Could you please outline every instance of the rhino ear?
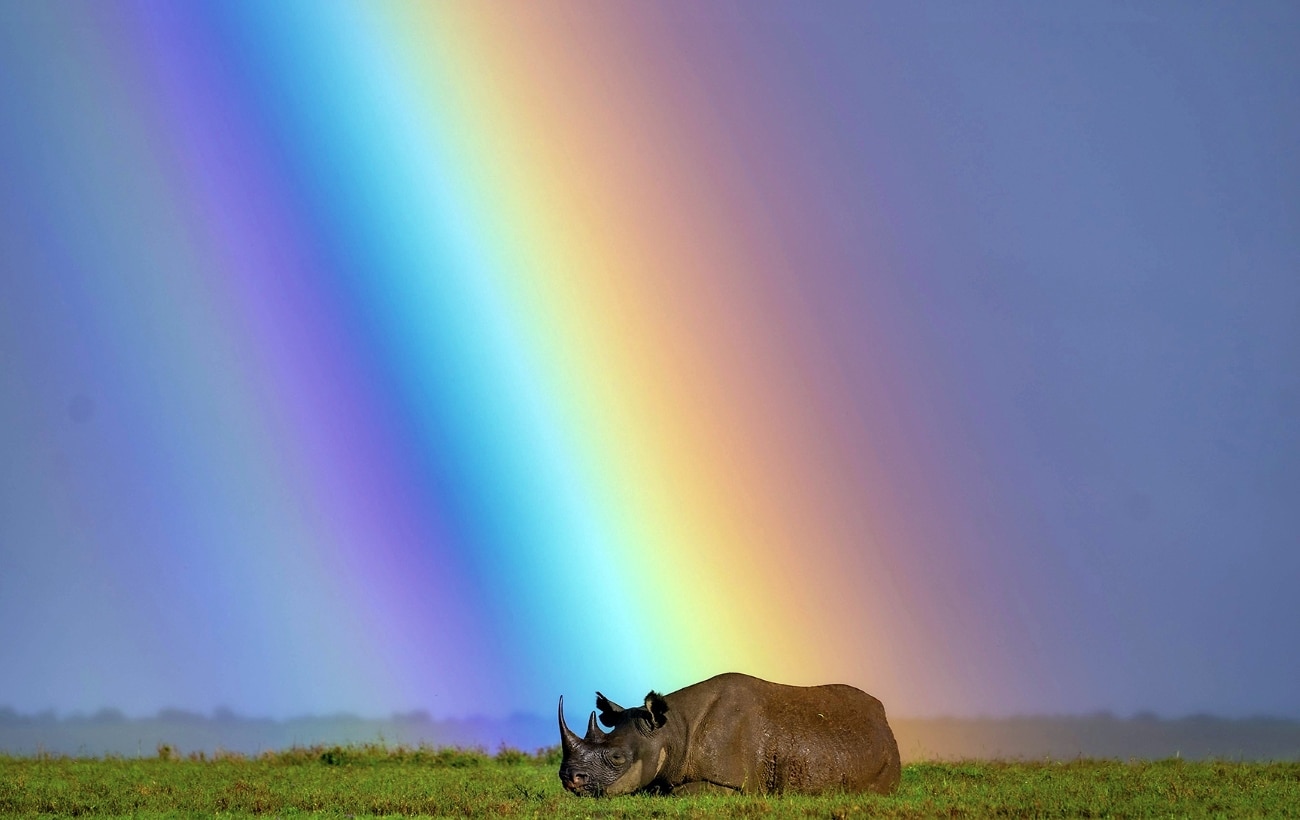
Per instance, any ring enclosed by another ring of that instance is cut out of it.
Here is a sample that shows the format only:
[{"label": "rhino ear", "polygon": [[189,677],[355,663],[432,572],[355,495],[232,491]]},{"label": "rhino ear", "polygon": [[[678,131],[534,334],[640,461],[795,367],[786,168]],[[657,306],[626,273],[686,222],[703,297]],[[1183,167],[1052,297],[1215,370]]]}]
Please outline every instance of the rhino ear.
[{"label": "rhino ear", "polygon": [[606,698],[602,693],[596,692],[596,704],[597,708],[600,712],[600,722],[610,728],[614,729],[624,708]]},{"label": "rhino ear", "polygon": [[653,728],[660,728],[666,724],[666,714],[669,709],[668,705],[664,697],[653,691],[647,694],[645,701],[645,709],[649,712]]}]

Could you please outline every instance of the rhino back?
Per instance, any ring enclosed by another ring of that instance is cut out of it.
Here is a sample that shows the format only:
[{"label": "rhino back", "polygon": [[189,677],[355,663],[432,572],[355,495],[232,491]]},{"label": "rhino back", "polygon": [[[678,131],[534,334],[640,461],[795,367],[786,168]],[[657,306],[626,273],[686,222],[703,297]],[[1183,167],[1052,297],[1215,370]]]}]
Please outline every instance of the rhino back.
[{"label": "rhino back", "polygon": [[846,684],[796,688],[731,672],[669,695],[670,704],[685,720],[686,753],[675,773],[682,781],[700,780],[747,792],[793,791],[811,793],[831,790],[891,792],[899,780],[898,749],[879,700]]}]

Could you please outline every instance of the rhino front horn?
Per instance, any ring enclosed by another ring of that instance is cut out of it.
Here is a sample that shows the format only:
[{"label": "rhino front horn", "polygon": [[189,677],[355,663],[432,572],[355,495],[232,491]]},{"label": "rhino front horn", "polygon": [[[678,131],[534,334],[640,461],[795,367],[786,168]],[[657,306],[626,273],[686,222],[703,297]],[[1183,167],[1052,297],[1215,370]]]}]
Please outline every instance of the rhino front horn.
[{"label": "rhino front horn", "polygon": [[580,748],[582,743],[582,739],[569,729],[565,720],[563,708],[563,696],[559,698],[558,715],[558,719],[561,735],[562,747],[565,752],[574,751]]},{"label": "rhino front horn", "polygon": [[597,723],[597,715],[594,710],[590,716],[587,731],[584,740],[590,743],[603,738],[605,734],[599,727]]}]

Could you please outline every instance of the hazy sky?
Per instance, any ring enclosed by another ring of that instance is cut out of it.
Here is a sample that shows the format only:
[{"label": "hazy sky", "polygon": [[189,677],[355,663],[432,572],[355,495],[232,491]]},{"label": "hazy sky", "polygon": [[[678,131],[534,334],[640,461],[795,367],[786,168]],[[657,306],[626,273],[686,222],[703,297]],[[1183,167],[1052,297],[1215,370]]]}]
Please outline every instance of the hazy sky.
[{"label": "hazy sky", "polygon": [[[919,389],[901,412],[936,466],[935,501],[959,498],[968,509],[953,520],[991,548],[952,565],[972,568],[972,596],[998,609],[1013,666],[983,681],[1019,681],[1005,699],[941,702],[934,711],[1267,713],[1300,718],[1300,192],[1300,5],[1289,2],[902,3],[667,5],[656,43],[669,44],[722,117],[761,124],[763,134],[735,136],[737,146],[799,145],[799,161],[747,153],[753,190],[799,190],[803,199],[775,195],[765,206],[794,260],[819,260],[796,280],[803,311],[819,322],[808,348],[836,371],[848,416],[881,412],[870,397],[884,332],[863,335],[859,317],[884,303],[908,351],[894,366],[932,369],[935,389]],[[0,702],[24,710],[211,708],[282,714],[335,707],[380,712],[428,704],[351,698],[288,701],[259,695],[254,678],[224,690],[217,660],[182,691],[176,665],[203,662],[180,619],[199,618],[205,604],[182,585],[164,592],[175,533],[216,533],[230,515],[268,531],[310,500],[246,484],[183,520],[147,525],[149,504],[169,505],[194,470],[230,471],[241,457],[216,432],[227,409],[173,401],[147,327],[106,317],[157,316],[183,336],[197,309],[96,268],[90,247],[130,255],[131,233],[114,240],[110,182],[120,171],[109,148],[122,134],[49,136],[91,110],[132,110],[131,81],[79,93],[105,54],[124,43],[152,43],[141,15],[101,13],[87,24],[74,3],[47,17],[12,2],[0,6],[0,427]],[[155,440],[209,442],[168,452],[115,434],[110,425],[151,393]],[[196,648],[258,635],[258,609],[193,624]],[[241,591],[247,583],[196,548],[185,566]],[[79,481],[82,460],[131,458],[132,471]],[[344,343],[320,356],[363,371],[366,354]],[[249,70],[235,55],[211,71],[236,86]],[[201,341],[187,340],[181,369],[207,362]],[[299,602],[282,576],[266,576],[247,589],[278,590]],[[133,176],[143,186],[174,172],[164,161]],[[868,288],[858,276],[864,258],[888,275]],[[114,367],[139,377],[131,385],[104,377]],[[327,645],[328,628],[301,627]],[[96,346],[138,332],[136,342]],[[140,672],[105,671],[120,662]]]},{"label": "hazy sky", "polygon": [[[879,15],[898,25],[890,60],[905,67],[918,123],[911,133],[859,120],[858,127],[883,132],[898,155],[889,190],[915,193],[893,201],[915,277],[906,285],[916,310],[967,382],[969,408],[994,481],[1008,481],[1037,540],[1015,546],[1024,561],[1049,543],[1085,608],[1056,616],[1077,619],[1079,640],[1112,647],[1100,657],[1152,681],[1172,667],[1184,678],[1210,682],[1193,703],[1167,692],[1182,709],[1300,712],[1293,680],[1300,679],[1300,646],[1286,627],[1300,616],[1300,364],[1300,162],[1293,148],[1300,131],[1299,15],[1289,4],[998,4],[973,12],[933,6]],[[852,26],[831,35],[848,60]],[[1058,645],[1043,651],[1086,654],[1076,646]]]}]

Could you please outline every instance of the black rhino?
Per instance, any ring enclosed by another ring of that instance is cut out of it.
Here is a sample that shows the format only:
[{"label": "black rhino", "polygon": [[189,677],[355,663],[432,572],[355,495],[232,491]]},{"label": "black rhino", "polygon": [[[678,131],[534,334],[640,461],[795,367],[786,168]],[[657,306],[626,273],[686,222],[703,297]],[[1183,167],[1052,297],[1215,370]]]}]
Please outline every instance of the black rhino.
[{"label": "black rhino", "polygon": [[834,791],[890,793],[900,780],[899,750],[879,699],[845,684],[802,687],[777,684],[739,673],[726,673],[666,695],[649,692],[643,706],[625,709],[596,692],[600,723],[613,730],[607,733],[597,726],[597,713],[592,711],[584,738],[567,728],[560,698],[559,719],[563,756],[559,774],[563,787],[575,794],[597,796],[642,792],[678,794],[708,791],[739,793],[818,792]]}]

